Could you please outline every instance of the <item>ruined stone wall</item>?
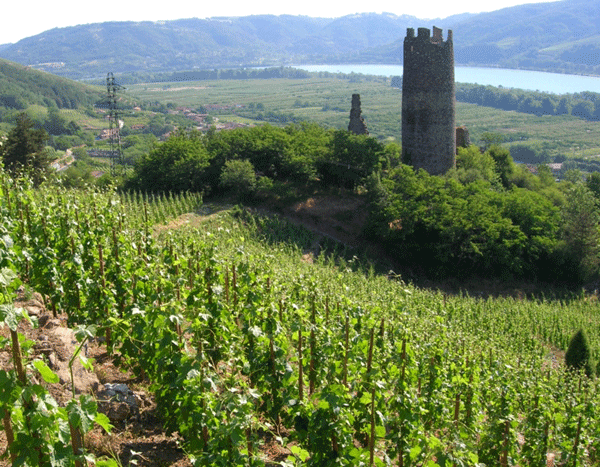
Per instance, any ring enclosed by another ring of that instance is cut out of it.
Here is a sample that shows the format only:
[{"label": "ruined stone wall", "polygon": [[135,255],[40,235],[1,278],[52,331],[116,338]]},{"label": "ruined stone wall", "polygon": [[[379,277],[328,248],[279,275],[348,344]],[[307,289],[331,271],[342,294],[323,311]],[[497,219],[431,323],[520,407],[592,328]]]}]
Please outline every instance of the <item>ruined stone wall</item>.
[{"label": "ruined stone wall", "polygon": [[467,127],[463,125],[463,126],[456,127],[456,143],[457,153],[459,147],[468,148],[471,144],[470,136]]},{"label": "ruined stone wall", "polygon": [[426,28],[419,28],[416,38],[412,28],[408,28],[404,44],[404,66],[402,100],[402,151],[403,161],[416,169],[423,168],[431,174],[441,174],[455,166],[456,143],[455,122],[455,98],[454,61],[452,31],[448,31],[447,41],[443,40],[441,29],[434,27],[433,37],[430,36],[430,30]]},{"label": "ruined stone wall", "polygon": [[357,135],[363,134],[368,135],[369,133],[364,119],[361,115],[361,103],[359,94],[353,94],[352,98],[350,115],[350,119],[348,129],[350,131]]}]

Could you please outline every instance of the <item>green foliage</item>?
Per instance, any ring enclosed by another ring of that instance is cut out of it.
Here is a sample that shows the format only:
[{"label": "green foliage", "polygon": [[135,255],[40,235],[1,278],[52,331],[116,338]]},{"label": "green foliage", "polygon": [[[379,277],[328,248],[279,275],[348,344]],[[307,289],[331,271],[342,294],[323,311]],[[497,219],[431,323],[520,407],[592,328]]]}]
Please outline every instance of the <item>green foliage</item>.
[{"label": "green foliage", "polygon": [[128,186],[141,190],[154,192],[163,191],[179,192],[184,191],[202,191],[208,184],[205,174],[205,170],[209,165],[210,157],[199,133],[179,131],[162,143],[157,144],[155,148],[136,162],[135,173],[132,179],[128,182]]},{"label": "green foliage", "polygon": [[[527,91],[519,89],[509,89],[485,85],[461,83],[457,86],[456,95],[457,101],[470,103],[499,109],[507,111],[515,111],[532,114],[537,116],[548,115],[572,115],[585,120],[596,120],[600,115],[596,110],[600,102],[600,95],[592,92],[568,94],[560,98],[553,94],[536,91]],[[490,144],[497,144],[502,141],[494,141]]]},{"label": "green foliage", "polygon": [[495,170],[503,186],[507,189],[512,183],[512,179],[516,171],[516,167],[510,152],[508,150],[497,145],[493,145],[485,152],[490,155],[494,161],[495,165]]},{"label": "green foliage", "polygon": [[495,159],[488,151],[482,154],[477,146],[472,145],[468,148],[458,148],[458,153],[456,159],[456,167],[450,176],[456,176],[459,181],[464,184],[473,182],[479,180],[489,181],[492,186],[500,186],[500,176],[496,167]]},{"label": "green foliage", "polygon": [[[159,144],[147,155],[140,157],[136,163],[135,174],[127,186],[139,189],[156,191],[207,190],[217,190],[225,186],[233,186],[228,182],[224,184],[219,182],[227,164],[236,160],[247,161],[259,175],[278,181],[287,181],[302,185],[319,176],[325,184],[354,187],[361,183],[367,175],[380,168],[384,163],[397,164],[398,149],[392,148],[388,155],[384,154],[384,146],[375,139],[364,135],[356,136],[345,130],[327,130],[315,124],[303,123],[280,128],[268,125],[224,131],[209,130],[206,135],[177,133],[164,142]],[[188,160],[186,169],[178,171],[177,166],[182,164],[181,157]],[[199,161],[192,168],[192,160]],[[237,163],[236,170],[243,166]],[[188,156],[182,156],[187,150]]]},{"label": "green foliage", "polygon": [[588,188],[594,195],[596,199],[600,201],[600,172],[592,172],[587,176],[586,184]]},{"label": "green foliage", "polygon": [[580,329],[571,339],[565,355],[565,362],[568,368],[577,371],[583,370],[588,377],[593,374],[592,366],[590,360],[590,352],[586,337],[582,329]]},{"label": "green foliage", "polygon": [[522,163],[535,164],[547,163],[551,162],[552,158],[549,152],[549,149],[546,144],[539,142],[535,142],[531,143],[514,143],[509,146],[511,155],[518,161]]},{"label": "green foliage", "polygon": [[343,130],[338,130],[333,133],[329,154],[318,161],[317,166],[320,179],[327,185],[335,185],[353,189],[366,177],[380,168],[380,161],[383,156],[384,149],[383,145],[373,138],[366,135],[356,135],[351,132]]},{"label": "green foliage", "polygon": [[98,93],[88,86],[23,66],[0,58],[0,109],[4,107],[9,109],[22,110],[34,104],[72,109],[91,104],[98,98]]},{"label": "green foliage", "polygon": [[26,114],[20,114],[17,120],[17,125],[8,135],[7,139],[0,148],[3,163],[6,170],[14,176],[18,176],[24,173],[29,173],[37,186],[44,180],[45,176],[49,169],[49,159],[45,150],[45,145],[48,135],[44,130],[34,128],[34,124]]},{"label": "green foliage", "polygon": [[[423,171],[415,173],[411,167],[403,165],[390,172],[388,177],[380,179],[371,178],[368,185],[371,202],[367,232],[383,242],[392,254],[404,263],[421,265],[423,273],[435,276],[481,274],[479,275],[528,276],[542,274],[557,243],[559,219],[558,210],[543,195],[515,187],[507,191],[494,191],[489,183],[481,179],[463,184],[455,181],[451,172],[446,178],[429,175]],[[461,162],[473,165],[478,161],[485,161],[489,174],[494,174],[494,162],[490,155],[481,155],[476,148],[462,151]]]},{"label": "green foliage", "polygon": [[230,160],[225,163],[220,179],[220,184],[226,188],[235,192],[238,197],[242,199],[252,193],[255,188],[257,183],[254,168],[251,162],[247,160]]},{"label": "green foliage", "polygon": [[498,146],[503,143],[504,138],[501,134],[497,133],[489,132],[484,132],[480,137],[480,139],[483,144],[484,151],[493,146]]},{"label": "green foliage", "polygon": [[598,228],[600,219],[600,214],[598,210],[598,201],[584,183],[580,182],[576,184],[567,192],[565,204],[562,209],[562,236],[566,253],[572,260],[576,268],[573,272],[576,278],[582,281],[586,281],[597,274],[600,261],[600,233]]},{"label": "green foliage", "polygon": [[[59,378],[43,360],[36,359],[27,364],[28,359],[23,353],[28,346],[23,335],[18,332],[22,321],[29,321],[29,326],[34,325],[24,309],[15,307],[13,303],[16,299],[16,291],[21,282],[14,270],[16,264],[7,262],[11,267],[4,267],[0,272],[0,326],[9,328],[13,369],[4,369],[0,371],[0,411],[3,417],[3,427],[8,443],[6,453],[13,465],[45,465],[68,466],[79,465],[84,458],[94,459],[86,453],[82,442],[83,436],[93,428],[95,422],[99,423],[107,430],[111,429],[106,416],[98,414],[95,400],[89,394],[69,401],[66,407],[60,407],[45,385],[38,383],[42,380],[47,384],[59,384]],[[6,252],[15,248],[5,240],[0,248],[2,258],[7,258]],[[20,250],[13,258],[18,263]],[[3,198],[2,211],[6,214],[5,206]],[[73,379],[71,383],[74,392]],[[33,372],[35,378],[30,377]],[[70,366],[72,373],[72,360]]]}]

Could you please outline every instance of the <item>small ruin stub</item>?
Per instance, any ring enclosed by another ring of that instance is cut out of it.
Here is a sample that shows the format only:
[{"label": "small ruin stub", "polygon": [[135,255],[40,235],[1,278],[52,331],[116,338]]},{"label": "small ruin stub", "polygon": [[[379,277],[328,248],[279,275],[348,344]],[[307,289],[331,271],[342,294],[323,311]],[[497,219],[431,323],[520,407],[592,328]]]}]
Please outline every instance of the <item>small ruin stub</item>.
[{"label": "small ruin stub", "polygon": [[467,127],[463,125],[463,126],[456,127],[456,143],[457,153],[459,147],[468,148],[471,144],[469,132]]},{"label": "small ruin stub", "polygon": [[416,38],[414,28],[408,28],[404,44],[404,67],[402,94],[402,152],[403,162],[417,169],[423,168],[432,175],[443,174],[455,165],[456,147],[454,61],[452,31],[448,30],[446,42],[443,38],[443,30],[433,27],[433,37],[429,28],[419,28]]},{"label": "small ruin stub", "polygon": [[348,130],[356,135],[369,134],[366,123],[361,115],[361,103],[359,94],[353,94],[352,99],[350,115],[350,119],[348,127]]}]

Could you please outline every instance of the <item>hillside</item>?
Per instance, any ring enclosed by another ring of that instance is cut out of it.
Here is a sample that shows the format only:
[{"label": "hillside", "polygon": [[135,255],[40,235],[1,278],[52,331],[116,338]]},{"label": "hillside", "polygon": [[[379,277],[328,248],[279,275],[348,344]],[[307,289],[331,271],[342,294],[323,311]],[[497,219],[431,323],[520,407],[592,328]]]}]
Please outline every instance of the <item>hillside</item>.
[{"label": "hillside", "polygon": [[[506,67],[553,69],[560,69],[570,72],[600,73],[599,63],[597,58],[600,47],[600,3],[571,0],[544,4],[530,4],[479,15],[475,18],[455,25],[455,43],[460,44],[456,51],[456,60],[460,63],[493,64]],[[582,44],[586,47],[585,54],[580,53]]]},{"label": "hillside", "polygon": [[[6,418],[2,435],[15,439],[8,454],[32,465],[49,465],[55,451],[63,455],[63,465],[75,465],[77,439],[84,435],[86,454],[95,454],[101,466],[134,465],[149,467],[160,465],[262,466],[405,465],[445,466],[447,458],[456,465],[563,465],[598,466],[600,447],[598,436],[599,380],[567,371],[563,362],[578,329],[598,329],[597,297],[486,298],[416,288],[392,271],[380,275],[359,258],[344,259],[344,248],[323,251],[313,262],[303,260],[303,252],[320,241],[312,233],[277,216],[258,215],[242,208],[212,209],[192,194],[158,197],[130,193],[94,192],[45,187],[37,191],[12,186],[0,176],[8,194],[1,202],[7,220],[1,233],[14,241],[14,250],[4,247],[2,335],[7,350],[1,360]],[[93,362],[83,359],[89,375],[98,379],[93,399],[71,393],[69,377],[58,377],[59,368],[83,348]],[[37,332],[12,306],[12,301],[31,298],[25,308],[39,315]],[[108,401],[106,382],[126,384],[131,397]],[[9,355],[20,355],[19,341],[27,345],[29,365],[11,364]],[[595,364],[599,354],[598,334],[588,332],[590,357]],[[31,449],[30,436],[30,420],[36,422],[39,449]],[[78,348],[57,344],[59,334],[81,342]],[[45,218],[43,229],[20,213],[24,206],[32,219]],[[27,406],[33,392],[40,403]]]},{"label": "hillside", "polygon": [[401,36],[417,19],[409,16],[363,14],[331,19],[284,15],[280,16],[264,15],[240,17],[200,19],[195,18],[160,22],[111,22],[53,29],[11,45],[0,52],[2,57],[61,75],[78,78],[106,73],[109,69],[115,72],[180,70],[196,68],[237,67],[241,65],[255,65],[289,63],[300,60],[313,60],[315,56],[332,56],[345,53],[356,53],[364,48],[381,46]]},{"label": "hillside", "polygon": [[99,77],[108,72],[157,71],[288,64],[301,62],[310,63],[366,62],[375,63],[401,63],[402,41],[408,27],[437,26],[454,31],[456,63],[461,64],[530,68],[546,70],[594,74],[600,72],[597,58],[600,51],[600,3],[585,4],[580,0],[565,0],[560,2],[522,5],[481,14],[461,14],[442,19],[426,20],[406,15],[364,13],[331,19],[284,15],[261,15],[200,19],[196,18],[156,22],[109,22],[53,29],[0,48],[0,57],[72,78]]},{"label": "hillside", "polygon": [[0,59],[0,107],[19,110],[23,109],[30,105],[40,104],[48,107],[53,103],[60,108],[75,108],[95,102],[99,96],[98,91],[91,87],[48,73],[35,70],[19,64]]}]

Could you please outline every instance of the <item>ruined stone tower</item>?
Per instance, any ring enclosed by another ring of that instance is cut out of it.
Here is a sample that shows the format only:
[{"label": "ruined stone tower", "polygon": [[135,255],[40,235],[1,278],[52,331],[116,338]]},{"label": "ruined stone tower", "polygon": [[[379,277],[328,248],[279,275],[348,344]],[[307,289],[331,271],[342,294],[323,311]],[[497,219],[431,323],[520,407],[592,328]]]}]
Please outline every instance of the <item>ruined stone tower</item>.
[{"label": "ruined stone tower", "polygon": [[446,42],[443,38],[441,29],[434,27],[432,38],[428,28],[418,28],[418,34],[415,38],[414,28],[408,28],[404,44],[404,66],[402,96],[402,152],[403,162],[411,165],[416,169],[422,168],[431,174],[441,174],[455,166],[456,140],[455,125],[455,98],[454,61],[452,31],[448,30]]},{"label": "ruined stone tower", "polygon": [[365,134],[368,135],[369,133],[364,119],[361,115],[361,103],[359,94],[353,94],[352,98],[350,115],[350,119],[348,129],[350,131],[357,135]]}]

